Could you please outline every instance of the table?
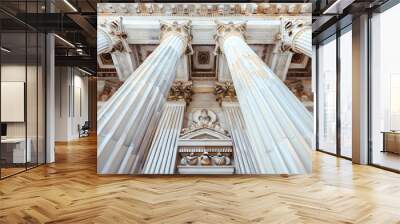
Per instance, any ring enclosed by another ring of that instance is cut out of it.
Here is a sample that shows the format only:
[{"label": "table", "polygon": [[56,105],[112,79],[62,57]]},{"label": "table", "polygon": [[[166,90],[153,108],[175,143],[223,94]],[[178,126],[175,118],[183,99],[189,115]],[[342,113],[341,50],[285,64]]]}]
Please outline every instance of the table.
[{"label": "table", "polygon": [[[2,159],[5,159],[6,163],[12,163],[17,164],[22,163],[31,162],[31,148],[32,142],[30,138],[24,139],[26,138],[4,138],[6,139],[1,139],[1,155]],[[28,143],[25,152],[25,148],[26,142]]]},{"label": "table", "polygon": [[380,133],[383,133],[383,151],[381,152],[390,152],[398,154],[400,154],[400,131],[385,131]]}]

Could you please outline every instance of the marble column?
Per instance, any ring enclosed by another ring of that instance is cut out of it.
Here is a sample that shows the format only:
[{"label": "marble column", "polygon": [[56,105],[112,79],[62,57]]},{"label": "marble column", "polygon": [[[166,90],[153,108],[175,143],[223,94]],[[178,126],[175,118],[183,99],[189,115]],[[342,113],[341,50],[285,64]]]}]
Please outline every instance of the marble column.
[{"label": "marble column", "polygon": [[97,55],[103,54],[104,53],[108,53],[112,51],[113,49],[113,41],[112,39],[106,30],[99,28],[98,27],[97,38]]},{"label": "marble column", "polygon": [[243,117],[238,102],[222,102],[222,107],[227,125],[233,141],[233,144],[235,159],[236,172],[240,174],[260,174],[260,171],[257,158],[253,150],[247,135],[247,132]]},{"label": "marble column", "polygon": [[179,101],[168,101],[165,105],[152,142],[142,173],[145,174],[172,174],[174,173],[176,157],[177,153],[177,141],[179,137],[182,126],[184,115],[184,113],[186,102],[183,100]]},{"label": "marble column", "polygon": [[292,174],[296,173],[311,172],[311,145],[313,133],[313,121],[312,116],[298,99],[246,43],[245,39],[246,23],[241,23],[235,24],[231,22],[227,24],[217,22],[217,30],[216,39],[218,48],[226,57],[236,91],[241,110],[242,111],[249,139],[260,165],[260,169],[261,173],[288,173]]},{"label": "marble column", "polygon": [[311,58],[312,56],[312,32],[311,25],[307,24],[301,20],[290,20],[288,21],[283,21],[282,34],[282,49],[287,50],[285,49],[290,49],[292,52],[304,54]]},{"label": "marble column", "polygon": [[127,41],[127,33],[124,31],[122,23],[122,18],[110,22],[106,22],[98,27],[97,44],[97,54],[110,53],[119,78],[121,80],[126,80],[134,71],[137,66],[137,63]]},{"label": "marble column", "polygon": [[140,161],[137,157],[144,154],[143,151],[147,147],[141,147],[144,141],[151,137],[145,133],[153,133],[149,129],[154,128],[155,124],[154,119],[159,118],[163,106],[176,74],[176,69],[178,61],[188,48],[191,39],[190,22],[178,23],[179,22],[167,23],[161,22],[161,29],[160,44],[153,52],[124,83],[120,88],[98,112],[98,173],[131,173]]}]

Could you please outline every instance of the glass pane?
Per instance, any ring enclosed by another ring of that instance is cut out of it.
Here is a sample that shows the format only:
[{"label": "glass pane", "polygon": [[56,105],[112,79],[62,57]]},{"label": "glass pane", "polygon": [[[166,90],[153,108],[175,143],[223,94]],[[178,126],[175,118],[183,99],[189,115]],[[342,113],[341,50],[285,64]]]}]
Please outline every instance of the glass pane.
[{"label": "glass pane", "polygon": [[27,140],[30,145],[30,150],[28,146],[28,150],[32,151],[28,154],[30,157],[27,164],[28,168],[33,167],[37,165],[38,152],[38,143],[37,139],[38,125],[38,106],[37,108],[38,100],[38,87],[37,89],[38,81],[38,69],[37,65],[38,61],[38,48],[37,50],[38,42],[38,37],[36,32],[31,32],[27,34],[27,51],[28,55],[27,68],[27,83],[26,81],[27,89],[26,99],[27,107]]},{"label": "glass pane", "polygon": [[45,46],[45,35],[39,32],[38,39],[39,37],[38,44],[38,163],[41,164],[45,163],[45,61],[46,57]]},{"label": "glass pane", "polygon": [[318,52],[318,76],[318,98],[319,130],[318,137],[319,149],[325,151],[332,153],[336,153],[336,43],[335,39],[319,47]]},{"label": "glass pane", "polygon": [[400,170],[400,107],[399,103],[400,87],[400,64],[398,58],[398,52],[400,52],[400,45],[397,44],[400,37],[400,34],[397,29],[393,29],[393,27],[398,27],[398,21],[400,21],[400,5],[397,5],[392,8],[380,14],[376,15],[372,18],[372,79],[371,83],[372,87],[372,111],[371,115],[372,123],[372,163],[393,169]]},{"label": "glass pane", "polygon": [[347,157],[352,158],[352,34],[351,30],[341,35],[340,40],[340,66],[341,70],[340,77],[340,109],[341,131],[341,155]]},{"label": "glass pane", "polygon": [[25,170],[26,161],[30,159],[30,141],[26,141],[26,130],[25,105],[26,83],[26,37],[25,33],[7,33],[3,32],[1,35],[1,62],[1,118],[2,126],[1,155],[2,177],[8,176]]}]

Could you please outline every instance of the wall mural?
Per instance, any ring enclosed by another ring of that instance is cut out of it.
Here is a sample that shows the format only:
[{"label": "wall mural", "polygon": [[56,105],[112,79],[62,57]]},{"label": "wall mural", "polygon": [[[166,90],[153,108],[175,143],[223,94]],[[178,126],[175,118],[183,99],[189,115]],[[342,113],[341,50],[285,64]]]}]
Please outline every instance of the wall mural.
[{"label": "wall mural", "polygon": [[[205,3],[169,4],[147,3],[99,3],[98,21],[98,174],[291,174],[310,173],[313,132],[313,121],[312,116],[314,101],[311,77],[311,4],[303,3],[259,3],[245,4]],[[120,75],[125,68],[134,69],[128,77]]]}]

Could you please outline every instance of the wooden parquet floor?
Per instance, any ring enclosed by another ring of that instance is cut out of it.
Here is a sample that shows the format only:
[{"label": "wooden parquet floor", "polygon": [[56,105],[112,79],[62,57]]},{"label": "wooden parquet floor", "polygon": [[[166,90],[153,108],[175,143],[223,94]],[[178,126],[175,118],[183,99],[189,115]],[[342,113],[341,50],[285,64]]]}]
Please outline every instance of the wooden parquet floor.
[{"label": "wooden parquet floor", "polygon": [[57,163],[40,167],[7,179],[0,181],[0,223],[153,223],[317,223],[368,223],[375,224],[400,223],[400,175],[368,166],[352,165],[350,161],[336,158],[332,156],[316,152],[313,157],[314,171],[312,175],[302,175],[286,177],[280,176],[202,176],[139,177],[131,176],[97,176],[96,171],[96,139],[91,137],[80,141],[57,145]]}]

